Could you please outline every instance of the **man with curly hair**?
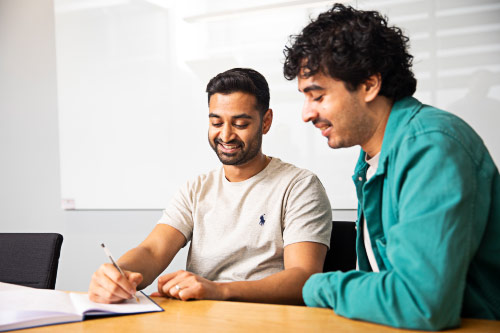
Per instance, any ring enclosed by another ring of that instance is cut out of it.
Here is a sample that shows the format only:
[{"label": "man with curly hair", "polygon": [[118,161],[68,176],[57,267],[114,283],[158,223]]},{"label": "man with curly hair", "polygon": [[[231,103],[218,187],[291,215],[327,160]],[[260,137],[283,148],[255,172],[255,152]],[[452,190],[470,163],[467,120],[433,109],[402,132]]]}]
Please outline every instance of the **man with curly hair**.
[{"label": "man with curly hair", "polygon": [[374,11],[363,11],[337,4],[307,25],[298,36],[293,36],[285,51],[284,76],[290,80],[297,78],[299,90],[305,97],[302,115],[304,121],[313,123],[327,139],[331,149],[361,145],[361,152],[353,176],[358,198],[357,271],[314,274],[303,287],[303,299],[308,306],[332,307],[338,315],[404,328],[437,330],[459,325],[461,316],[500,320],[500,178],[498,170],[479,136],[462,120],[449,113],[421,103],[412,96],[416,89],[416,80],[412,72],[412,57],[408,52],[408,39],[399,28],[389,26],[386,18]]}]

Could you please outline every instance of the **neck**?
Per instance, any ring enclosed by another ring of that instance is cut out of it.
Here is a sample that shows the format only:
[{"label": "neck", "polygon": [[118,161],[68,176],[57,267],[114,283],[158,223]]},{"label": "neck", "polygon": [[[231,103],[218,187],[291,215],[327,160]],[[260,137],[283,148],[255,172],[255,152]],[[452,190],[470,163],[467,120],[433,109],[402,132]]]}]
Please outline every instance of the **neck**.
[{"label": "neck", "polygon": [[381,151],[385,130],[392,107],[393,103],[393,100],[383,96],[378,96],[370,103],[369,107],[373,110],[373,114],[375,114],[375,118],[373,135],[363,144],[361,146],[369,158],[374,156]]},{"label": "neck", "polygon": [[224,170],[226,179],[231,182],[238,182],[243,181],[252,177],[257,174],[261,171],[268,165],[272,158],[266,156],[261,151],[257,156],[244,164],[240,165],[223,165]]}]

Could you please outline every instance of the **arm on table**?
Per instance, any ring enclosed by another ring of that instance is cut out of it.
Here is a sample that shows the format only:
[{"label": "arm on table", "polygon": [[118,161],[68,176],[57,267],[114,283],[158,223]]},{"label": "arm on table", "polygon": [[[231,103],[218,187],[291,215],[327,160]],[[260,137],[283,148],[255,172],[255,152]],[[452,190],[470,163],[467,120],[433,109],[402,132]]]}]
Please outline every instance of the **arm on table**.
[{"label": "arm on table", "polygon": [[[221,283],[210,281],[192,273],[181,271],[164,275],[158,279],[158,295],[173,297],[183,300],[196,299],[228,300],[269,303],[290,304],[303,304],[302,295],[302,288],[306,280],[314,273],[322,272],[327,247],[323,244],[311,242],[297,242],[284,247],[284,263],[285,269],[260,280],[252,281],[225,282]],[[180,286],[180,290],[175,289],[176,284]]]},{"label": "arm on table", "polygon": [[474,236],[474,230],[481,230],[487,219],[478,219],[479,212],[475,212],[476,203],[477,173],[473,160],[463,153],[463,149],[452,138],[431,132],[426,135],[420,143],[410,140],[403,142],[400,151],[409,156],[396,164],[398,168],[392,178],[392,198],[398,198],[398,202],[390,203],[398,208],[398,222],[387,228],[386,239],[377,242],[379,249],[385,248],[385,260],[387,268],[379,273],[358,271],[325,273],[312,276],[305,284],[303,294],[307,306],[332,307],[337,314],[350,318],[359,319],[402,328],[436,330],[459,325],[468,267],[482,237]]},{"label": "arm on table", "polygon": [[112,303],[131,298],[135,293],[137,289],[141,289],[151,284],[154,280],[170,263],[176,254],[186,242],[186,240],[182,233],[170,226],[163,224],[158,224],[143,242],[138,246],[128,251],[118,260],[118,264],[124,272],[127,278],[123,278],[117,269],[111,264],[104,264],[93,274],[89,288],[89,298],[93,301],[103,303]]}]

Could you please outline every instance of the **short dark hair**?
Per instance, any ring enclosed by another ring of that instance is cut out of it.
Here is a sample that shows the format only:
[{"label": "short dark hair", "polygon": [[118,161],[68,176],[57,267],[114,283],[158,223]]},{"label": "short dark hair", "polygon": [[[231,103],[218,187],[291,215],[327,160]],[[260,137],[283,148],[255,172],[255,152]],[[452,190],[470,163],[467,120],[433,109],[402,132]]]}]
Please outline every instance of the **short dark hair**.
[{"label": "short dark hair", "polygon": [[269,87],[267,82],[263,75],[253,69],[245,68],[233,68],[217,75],[210,80],[206,88],[206,92],[208,93],[208,103],[210,103],[210,99],[212,95],[217,93],[228,94],[235,92],[244,92],[255,96],[256,100],[256,108],[260,113],[262,117],[269,108],[270,96]]},{"label": "short dark hair", "polygon": [[396,100],[413,95],[416,89],[416,80],[412,71],[413,56],[408,53],[409,38],[405,36],[399,27],[388,27],[388,19],[376,11],[364,11],[340,4],[335,4],[332,8],[318,16],[316,20],[312,20],[302,31],[299,35],[291,36],[289,42],[291,46],[285,46],[284,75],[286,79],[291,80],[298,76],[310,77],[320,71],[324,74],[345,82],[347,89],[354,90],[362,83],[372,75],[380,73],[382,80],[382,84],[379,94]]}]

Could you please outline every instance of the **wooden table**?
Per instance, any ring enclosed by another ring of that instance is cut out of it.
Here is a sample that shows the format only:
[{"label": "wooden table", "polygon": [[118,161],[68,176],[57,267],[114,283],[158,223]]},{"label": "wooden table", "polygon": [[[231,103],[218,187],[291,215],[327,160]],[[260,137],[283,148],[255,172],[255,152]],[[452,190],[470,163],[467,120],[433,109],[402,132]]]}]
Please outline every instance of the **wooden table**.
[{"label": "wooden table", "polygon": [[[41,327],[28,329],[14,332],[29,332],[33,333],[46,332],[115,332],[119,333],[134,332],[248,332],[256,333],[279,332],[423,332],[417,331],[401,330],[364,322],[351,320],[335,315],[331,309],[310,308],[303,306],[288,306],[250,303],[212,301],[192,301],[186,302],[170,299],[155,297],[154,300],[166,311],[162,312],[121,316],[87,320],[82,322]],[[461,328],[445,332],[500,332],[500,321],[463,319]]]}]

